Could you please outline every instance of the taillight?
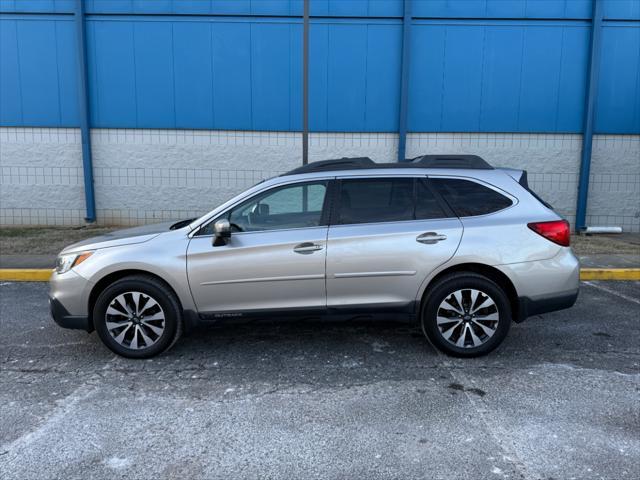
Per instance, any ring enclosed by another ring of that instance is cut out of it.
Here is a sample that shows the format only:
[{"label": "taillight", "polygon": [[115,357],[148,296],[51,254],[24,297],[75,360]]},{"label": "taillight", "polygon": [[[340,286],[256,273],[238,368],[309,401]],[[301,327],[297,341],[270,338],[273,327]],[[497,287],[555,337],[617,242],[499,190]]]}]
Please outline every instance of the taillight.
[{"label": "taillight", "polygon": [[538,222],[528,223],[528,227],[535,232],[549,240],[559,245],[567,247],[570,246],[570,228],[569,224],[565,219],[556,221]]}]

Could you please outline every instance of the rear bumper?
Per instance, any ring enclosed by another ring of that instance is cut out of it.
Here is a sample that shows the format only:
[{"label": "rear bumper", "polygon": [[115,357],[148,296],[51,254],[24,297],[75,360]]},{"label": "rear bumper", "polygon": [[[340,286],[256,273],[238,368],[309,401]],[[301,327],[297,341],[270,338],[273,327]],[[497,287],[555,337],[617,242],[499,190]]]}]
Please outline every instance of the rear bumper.
[{"label": "rear bumper", "polygon": [[519,297],[518,301],[519,303],[518,322],[523,321],[528,317],[565,309],[572,307],[575,303],[578,297],[579,289],[577,289],[555,295],[540,297],[534,299],[527,297]]},{"label": "rear bumper", "polygon": [[517,305],[513,305],[514,310],[514,320],[519,323],[529,316],[560,310],[571,307],[578,297],[580,268],[578,260],[573,254],[570,248],[560,248],[558,254],[552,258],[548,259],[501,265],[497,266],[511,281],[517,293]]},{"label": "rear bumper", "polygon": [[79,329],[91,332],[93,328],[87,316],[78,316],[70,315],[64,306],[55,298],[49,297],[50,312],[53,319],[60,327],[71,329]]}]

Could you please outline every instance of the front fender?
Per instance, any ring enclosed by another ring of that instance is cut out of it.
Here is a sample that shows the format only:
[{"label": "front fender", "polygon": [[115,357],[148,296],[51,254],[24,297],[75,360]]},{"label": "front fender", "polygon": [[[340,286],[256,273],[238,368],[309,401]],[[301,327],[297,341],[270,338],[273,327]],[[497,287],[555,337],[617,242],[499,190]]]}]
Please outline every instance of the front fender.
[{"label": "front fender", "polygon": [[147,273],[157,276],[166,282],[175,292],[185,310],[195,310],[195,306],[189,289],[186,268],[186,252],[189,238],[183,233],[178,235],[172,234],[164,234],[144,243],[100,249],[95,251],[90,260],[84,262],[74,269],[77,274],[83,277],[89,282],[96,285],[110,275],[125,271]]}]

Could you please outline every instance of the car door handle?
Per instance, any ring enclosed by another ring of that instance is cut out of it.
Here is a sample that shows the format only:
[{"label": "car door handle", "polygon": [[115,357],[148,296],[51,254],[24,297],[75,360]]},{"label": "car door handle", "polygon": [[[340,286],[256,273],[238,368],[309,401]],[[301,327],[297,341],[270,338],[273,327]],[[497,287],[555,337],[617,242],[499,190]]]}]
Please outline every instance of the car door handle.
[{"label": "car door handle", "polygon": [[434,244],[442,240],[446,240],[447,236],[443,234],[439,234],[435,232],[425,232],[417,237],[416,240],[417,242],[425,244]]},{"label": "car door handle", "polygon": [[324,247],[321,245],[310,242],[304,242],[294,247],[293,251],[300,254],[309,254],[322,249]]}]

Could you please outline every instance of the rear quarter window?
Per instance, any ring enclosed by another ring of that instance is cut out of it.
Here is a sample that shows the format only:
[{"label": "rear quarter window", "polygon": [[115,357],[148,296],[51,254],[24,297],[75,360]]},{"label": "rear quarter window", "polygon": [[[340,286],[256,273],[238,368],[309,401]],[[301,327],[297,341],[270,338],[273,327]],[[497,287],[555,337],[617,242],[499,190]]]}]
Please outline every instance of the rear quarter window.
[{"label": "rear quarter window", "polygon": [[457,216],[464,217],[484,215],[496,212],[505,209],[513,204],[512,200],[490,188],[470,180],[454,179],[443,179],[431,178],[430,181],[433,186],[450,206]]}]

